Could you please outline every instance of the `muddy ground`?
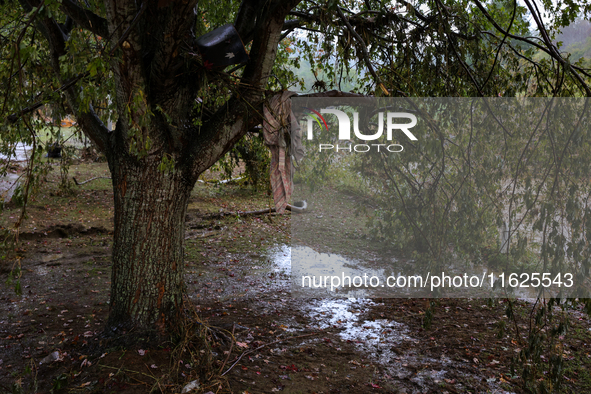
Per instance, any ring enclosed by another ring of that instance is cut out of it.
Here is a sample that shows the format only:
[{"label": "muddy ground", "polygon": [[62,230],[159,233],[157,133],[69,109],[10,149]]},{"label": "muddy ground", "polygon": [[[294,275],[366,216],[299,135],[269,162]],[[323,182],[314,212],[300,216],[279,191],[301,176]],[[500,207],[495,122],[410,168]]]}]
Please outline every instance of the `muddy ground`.
[{"label": "muddy ground", "polygon": [[[218,379],[206,382],[193,392],[272,393],[524,393],[519,361],[512,370],[512,361],[526,345],[531,319],[531,304],[522,300],[515,301],[516,320],[506,318],[507,300],[463,299],[293,299],[290,289],[290,214],[242,216],[235,212],[268,208],[270,201],[266,190],[257,191],[239,184],[197,183],[186,218],[186,282],[196,330],[207,334],[211,348],[200,351],[213,356],[211,367]],[[115,346],[100,334],[109,312],[110,260],[112,237],[112,195],[109,179],[99,179],[74,188],[71,196],[58,191],[59,171],[56,166],[48,176],[48,182],[29,204],[27,219],[22,226],[19,245],[0,253],[0,393],[144,393],[155,392],[178,393],[197,379],[201,369],[192,362],[189,352],[178,354],[178,343],[167,342],[153,348]],[[578,307],[566,307],[563,313],[569,318],[570,328],[551,349],[563,359],[563,385],[554,392],[591,392],[591,326],[588,316]],[[80,161],[72,166],[69,173],[80,181],[97,176],[108,176],[106,164]],[[6,229],[18,218],[19,208],[9,202],[1,212],[0,226]],[[544,351],[537,381],[549,380],[550,367]],[[21,265],[19,296],[14,269]]]}]

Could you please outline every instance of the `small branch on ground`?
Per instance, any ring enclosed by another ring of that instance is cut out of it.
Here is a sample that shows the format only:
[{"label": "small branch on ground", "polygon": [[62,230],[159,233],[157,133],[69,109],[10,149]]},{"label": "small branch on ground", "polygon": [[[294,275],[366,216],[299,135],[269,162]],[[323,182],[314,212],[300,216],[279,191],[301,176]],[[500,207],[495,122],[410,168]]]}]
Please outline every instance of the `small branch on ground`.
[{"label": "small branch on ground", "polygon": [[79,186],[97,179],[112,179],[109,177],[96,177],[89,179],[85,181],[79,182],[73,176],[73,182],[74,180],[75,184]]},{"label": "small branch on ground", "polygon": [[246,351],[241,354],[238,358],[221,376],[223,376],[227,374],[245,355],[250,354],[263,348],[267,346],[283,342],[287,340],[301,338],[316,335],[320,334],[318,333],[320,332],[316,332],[314,333],[301,335],[284,338],[276,341],[265,344],[262,345],[252,350]]},{"label": "small branch on ground", "polygon": [[[205,219],[216,219],[221,218],[227,216],[252,216],[269,214],[273,214],[277,213],[276,208],[267,208],[267,209],[239,212],[222,212],[210,214],[203,217]],[[301,213],[304,209],[300,208],[287,204],[286,209],[290,211],[295,212]]]},{"label": "small branch on ground", "polygon": [[218,374],[222,372],[226,364],[230,357],[231,353],[233,349],[233,346],[235,342],[235,336],[234,338],[236,324],[233,324],[232,333],[232,340],[231,345],[226,358],[219,370]]}]

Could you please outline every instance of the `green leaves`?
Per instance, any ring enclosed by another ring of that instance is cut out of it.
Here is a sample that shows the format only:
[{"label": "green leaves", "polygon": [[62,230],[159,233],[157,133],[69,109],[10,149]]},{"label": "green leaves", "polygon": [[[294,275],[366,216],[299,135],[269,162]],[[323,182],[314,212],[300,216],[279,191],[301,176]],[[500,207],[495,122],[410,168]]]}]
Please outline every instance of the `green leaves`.
[{"label": "green leaves", "polygon": [[175,165],[175,161],[170,155],[166,154],[162,157],[162,159],[158,167],[158,170],[162,172],[169,172],[173,170]]},{"label": "green leaves", "polygon": [[89,63],[87,67],[87,71],[88,71],[91,77],[95,77],[99,74],[101,74],[105,72],[105,65],[103,60],[99,58],[96,58]]}]

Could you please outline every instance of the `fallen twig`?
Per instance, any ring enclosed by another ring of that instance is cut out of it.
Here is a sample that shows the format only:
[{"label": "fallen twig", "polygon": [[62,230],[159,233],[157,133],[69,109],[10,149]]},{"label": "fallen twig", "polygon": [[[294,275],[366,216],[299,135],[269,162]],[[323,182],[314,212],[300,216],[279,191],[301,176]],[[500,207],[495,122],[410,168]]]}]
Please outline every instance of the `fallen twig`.
[{"label": "fallen twig", "polygon": [[233,182],[244,179],[244,178],[242,175],[241,177],[237,177],[229,179],[221,180],[212,179],[208,180],[198,180],[198,182],[203,183],[225,184],[228,183]]},{"label": "fallen twig", "polygon": [[74,176],[73,179],[75,183],[75,184],[79,186],[97,179],[111,179],[111,177],[94,177],[82,182],[78,182],[75,178]]},{"label": "fallen twig", "polygon": [[[212,219],[221,218],[227,216],[252,216],[270,214],[277,214],[276,208],[267,208],[267,209],[239,212],[241,211],[233,212],[222,212],[210,214],[203,217],[205,219]],[[286,210],[299,213],[305,210],[299,207],[295,207],[287,203]]]},{"label": "fallen twig", "polygon": [[[144,373],[140,371],[137,371],[119,367],[115,367],[103,364],[98,364],[99,367],[109,368],[112,369],[126,372],[139,374],[144,376],[149,377],[155,380],[159,380],[155,376]],[[147,383],[139,381],[142,383],[145,384]],[[134,377],[129,376],[132,378]]]},{"label": "fallen twig", "polygon": [[242,353],[238,358],[221,376],[223,376],[229,372],[245,355],[252,353],[261,349],[267,346],[286,341],[287,340],[291,339],[295,339],[316,335],[320,334],[317,331],[316,333],[306,334],[298,336],[284,338],[276,341],[265,344],[262,345],[252,350],[247,351]]},{"label": "fallen twig", "polygon": [[234,334],[236,325],[234,324],[233,323],[232,334],[232,340],[230,348],[227,356],[225,360],[220,368],[218,373],[221,373],[223,369],[230,357],[233,347],[235,341],[234,338]]}]

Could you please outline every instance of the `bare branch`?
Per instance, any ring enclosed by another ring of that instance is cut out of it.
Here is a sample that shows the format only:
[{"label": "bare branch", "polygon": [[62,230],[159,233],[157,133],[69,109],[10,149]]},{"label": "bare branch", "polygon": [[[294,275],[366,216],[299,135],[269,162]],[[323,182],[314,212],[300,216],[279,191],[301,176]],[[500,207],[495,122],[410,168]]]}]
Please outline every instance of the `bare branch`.
[{"label": "bare branch", "polygon": [[82,7],[73,0],[62,0],[60,8],[65,14],[72,18],[77,25],[85,29],[90,31],[99,36],[108,37],[107,20],[89,10]]},{"label": "bare branch", "polygon": [[415,15],[421,20],[424,22],[430,23],[430,21],[434,18],[427,17],[424,15],[411,4],[409,2],[405,1],[403,1],[408,10],[412,10],[414,14]]},{"label": "bare branch", "polygon": [[371,63],[369,53],[365,44],[363,40],[351,25],[339,7],[337,7],[337,12],[339,16],[349,31],[356,40],[361,50],[362,57],[364,60],[367,67],[377,84],[385,92],[383,93],[389,94],[383,85],[380,77],[378,76]]},{"label": "bare branch", "polygon": [[[445,23],[446,23],[447,27],[445,30],[447,35],[450,46],[456,58],[466,72],[470,79],[472,83],[476,88],[480,96],[484,96],[481,88],[477,82],[471,71],[469,66],[467,65],[459,54],[451,34],[450,35],[451,30],[445,18],[442,18]],[[443,7],[446,7],[438,0],[437,0],[436,5],[441,15]]]},{"label": "bare branch", "polygon": [[369,97],[366,95],[357,93],[345,92],[336,90],[333,90],[329,91],[316,93],[312,93],[300,95],[297,97],[315,97],[313,98],[326,97],[338,98],[345,97]]},{"label": "bare branch", "polygon": [[[543,46],[532,40],[527,38],[512,34],[507,31],[505,31],[489,13],[479,0],[472,0],[484,15],[498,31],[509,37],[529,44],[537,48],[546,53],[565,67],[567,67],[570,72],[576,80],[580,83],[582,88],[588,97],[591,97],[591,90],[587,84],[582,79],[577,71],[581,71],[580,67],[573,66],[564,59],[562,57],[557,51],[553,50],[553,46],[552,44],[547,47]],[[536,18],[536,23],[539,29],[545,31],[543,24],[539,18]],[[530,8],[530,12],[535,13]],[[548,46],[548,42],[544,43]]]},{"label": "bare branch", "polygon": [[529,0],[524,0],[530,12],[533,16],[539,31],[542,36],[544,42],[549,50],[557,61],[570,72],[570,73],[579,83],[585,91],[587,97],[591,97],[591,90],[590,88],[576,71],[571,67],[570,63],[563,59],[555,46],[551,41],[544,25],[539,14],[539,11],[536,6],[532,4]]},{"label": "bare branch", "polygon": [[284,23],[282,30],[287,30],[292,31],[297,28],[301,26],[304,22],[300,20],[289,20]]}]

